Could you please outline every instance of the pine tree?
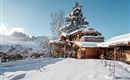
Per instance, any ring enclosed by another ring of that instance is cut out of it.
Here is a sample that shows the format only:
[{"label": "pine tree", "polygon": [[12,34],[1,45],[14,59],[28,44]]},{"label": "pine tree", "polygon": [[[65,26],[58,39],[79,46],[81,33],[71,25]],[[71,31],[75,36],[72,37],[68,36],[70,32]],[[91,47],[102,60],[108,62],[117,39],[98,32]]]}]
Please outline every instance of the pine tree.
[{"label": "pine tree", "polygon": [[78,29],[82,28],[86,28],[89,24],[86,20],[83,14],[82,9],[82,5],[81,7],[77,1],[75,5],[73,8],[72,12],[69,13],[65,18],[65,25],[61,30],[66,33],[69,33]]}]

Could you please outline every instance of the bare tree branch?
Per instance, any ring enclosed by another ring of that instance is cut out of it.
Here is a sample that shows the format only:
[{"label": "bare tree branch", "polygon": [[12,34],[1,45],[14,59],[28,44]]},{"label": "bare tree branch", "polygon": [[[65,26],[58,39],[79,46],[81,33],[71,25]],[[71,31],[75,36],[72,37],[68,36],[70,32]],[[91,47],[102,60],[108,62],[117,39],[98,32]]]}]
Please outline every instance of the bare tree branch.
[{"label": "bare tree branch", "polygon": [[51,12],[51,16],[52,22],[50,23],[51,25],[51,29],[53,38],[58,38],[60,36],[61,32],[60,28],[64,25],[64,11],[63,10],[59,10],[59,11],[52,13]]}]

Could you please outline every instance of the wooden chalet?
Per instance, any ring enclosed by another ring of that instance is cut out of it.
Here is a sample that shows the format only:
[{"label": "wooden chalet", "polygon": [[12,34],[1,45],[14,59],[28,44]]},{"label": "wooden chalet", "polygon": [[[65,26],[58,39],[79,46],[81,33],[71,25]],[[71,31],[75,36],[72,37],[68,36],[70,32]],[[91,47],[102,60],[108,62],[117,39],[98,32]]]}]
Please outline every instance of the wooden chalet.
[{"label": "wooden chalet", "polygon": [[75,31],[68,34],[64,33],[62,33],[60,39],[56,41],[53,40],[51,43],[53,43],[55,50],[53,49],[54,50],[53,53],[55,54],[59,54],[58,51],[62,54],[65,55],[63,54],[67,54],[66,58],[67,57],[74,57],[79,59],[92,58],[96,59],[100,58],[101,55],[105,53],[105,48],[104,48],[100,46],[98,46],[98,44],[104,41],[104,37],[100,35],[102,34],[97,31],[91,28],[82,28],[84,29],[79,29]]},{"label": "wooden chalet", "polygon": [[60,29],[62,32],[62,33],[58,40],[51,40],[50,43],[52,47],[52,55],[54,55],[54,57],[72,57],[80,59],[90,58],[97,59],[102,58],[112,60],[119,60],[127,62],[130,62],[130,33],[128,34],[122,35],[115,37],[111,38],[108,40],[104,42],[104,38],[101,33],[94,29],[90,27],[88,21],[86,21],[84,16],[83,15],[82,10],[82,6],[80,6],[76,1],[76,5],[73,7],[73,11],[68,14],[65,19],[65,23],[66,25]]},{"label": "wooden chalet", "polygon": [[[104,42],[102,42],[104,38],[98,35],[99,36],[96,36],[96,38],[91,36],[91,38],[94,38],[92,39],[82,39],[90,36],[89,34],[89,36],[84,34],[85,35],[79,36],[84,33],[81,33],[87,30],[84,29],[80,29],[78,30],[73,32],[69,34],[67,34],[63,33],[60,38],[59,41],[63,42],[62,43],[66,44],[66,49],[65,47],[63,48],[59,47],[57,50],[65,49],[61,52],[63,54],[64,53],[68,55],[65,57],[72,57],[71,53],[72,54],[73,52],[73,57],[80,59],[91,58],[97,59],[102,57],[102,55],[103,55],[105,59],[114,60],[124,61],[125,62],[130,63],[130,33],[128,34],[126,34],[118,36],[111,38]],[[59,43],[58,41],[57,45]],[[61,47],[61,42],[60,45]],[[96,33],[94,34],[96,35]]]},{"label": "wooden chalet", "polygon": [[81,59],[89,58],[93,58],[97,59],[100,58],[101,55],[105,53],[105,48],[104,48],[100,46],[97,45],[105,40],[104,39],[104,38],[101,33],[97,31],[92,28],[88,27],[89,28],[85,28],[79,29],[68,34],[63,33],[62,36],[66,37],[67,40],[71,42],[73,42],[73,47],[71,48],[74,48],[76,54],[76,58]]},{"label": "wooden chalet", "polygon": [[85,18],[83,15],[82,10],[82,5],[81,7],[77,1],[74,7],[73,6],[73,11],[68,14],[65,19],[65,23],[67,24],[60,29],[62,32],[61,36],[60,36],[59,40],[56,40],[50,41],[50,43],[53,47],[52,52],[53,55],[58,57],[60,56],[69,57],[73,57],[81,59],[82,58],[96,58],[96,59],[100,57],[105,52],[103,47],[98,46],[98,43],[104,42],[104,38],[101,33],[90,27],[89,26],[88,20],[87,22]]}]

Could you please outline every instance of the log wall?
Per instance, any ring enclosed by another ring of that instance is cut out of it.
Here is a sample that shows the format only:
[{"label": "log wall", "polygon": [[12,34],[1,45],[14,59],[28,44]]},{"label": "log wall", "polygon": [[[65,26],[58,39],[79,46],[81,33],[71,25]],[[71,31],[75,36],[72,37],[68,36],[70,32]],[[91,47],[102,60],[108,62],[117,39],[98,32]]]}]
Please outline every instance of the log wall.
[{"label": "log wall", "polygon": [[102,54],[105,54],[105,49],[101,48],[79,48],[77,52],[77,58],[80,59],[99,59]]},{"label": "log wall", "polygon": [[128,42],[128,46],[130,46],[130,42]]}]

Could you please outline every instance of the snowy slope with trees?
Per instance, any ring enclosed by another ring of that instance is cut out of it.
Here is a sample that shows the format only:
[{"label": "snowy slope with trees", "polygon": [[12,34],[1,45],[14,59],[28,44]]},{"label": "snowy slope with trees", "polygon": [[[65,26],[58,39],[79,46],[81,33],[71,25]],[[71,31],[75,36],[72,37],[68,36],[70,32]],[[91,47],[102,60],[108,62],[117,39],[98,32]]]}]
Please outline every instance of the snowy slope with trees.
[{"label": "snowy slope with trees", "polygon": [[15,32],[11,35],[0,35],[2,38],[0,40],[0,62],[3,62],[1,63],[5,62],[20,60],[28,58],[34,58],[45,57],[49,55],[50,51],[50,45],[48,44],[49,42],[49,38],[45,36],[39,36],[35,37],[35,36],[30,37],[26,34],[21,32]]},{"label": "snowy slope with trees", "polygon": [[[84,60],[79,59],[75,59],[69,58],[65,59],[61,58],[46,58],[44,59],[35,59],[27,61],[26,60],[20,61],[15,62],[3,63],[1,69],[1,80],[130,80],[130,65],[120,62],[115,62],[115,79],[114,79],[111,77],[109,77],[109,65],[105,66],[104,62],[100,60],[88,59],[82,59]],[[112,61],[109,61],[105,62],[108,64]]]},{"label": "snowy slope with trees", "polygon": [[44,48],[48,48],[49,46],[48,41],[49,43],[49,38],[45,36],[41,36],[35,37],[36,36],[29,37],[27,34],[19,32],[15,32],[11,35],[0,35],[2,38],[1,40],[0,38],[0,52],[4,52],[2,51],[7,52],[10,48],[11,50],[11,47],[19,48],[18,47],[22,49],[20,50],[27,48],[37,49],[41,48],[39,49]]}]

